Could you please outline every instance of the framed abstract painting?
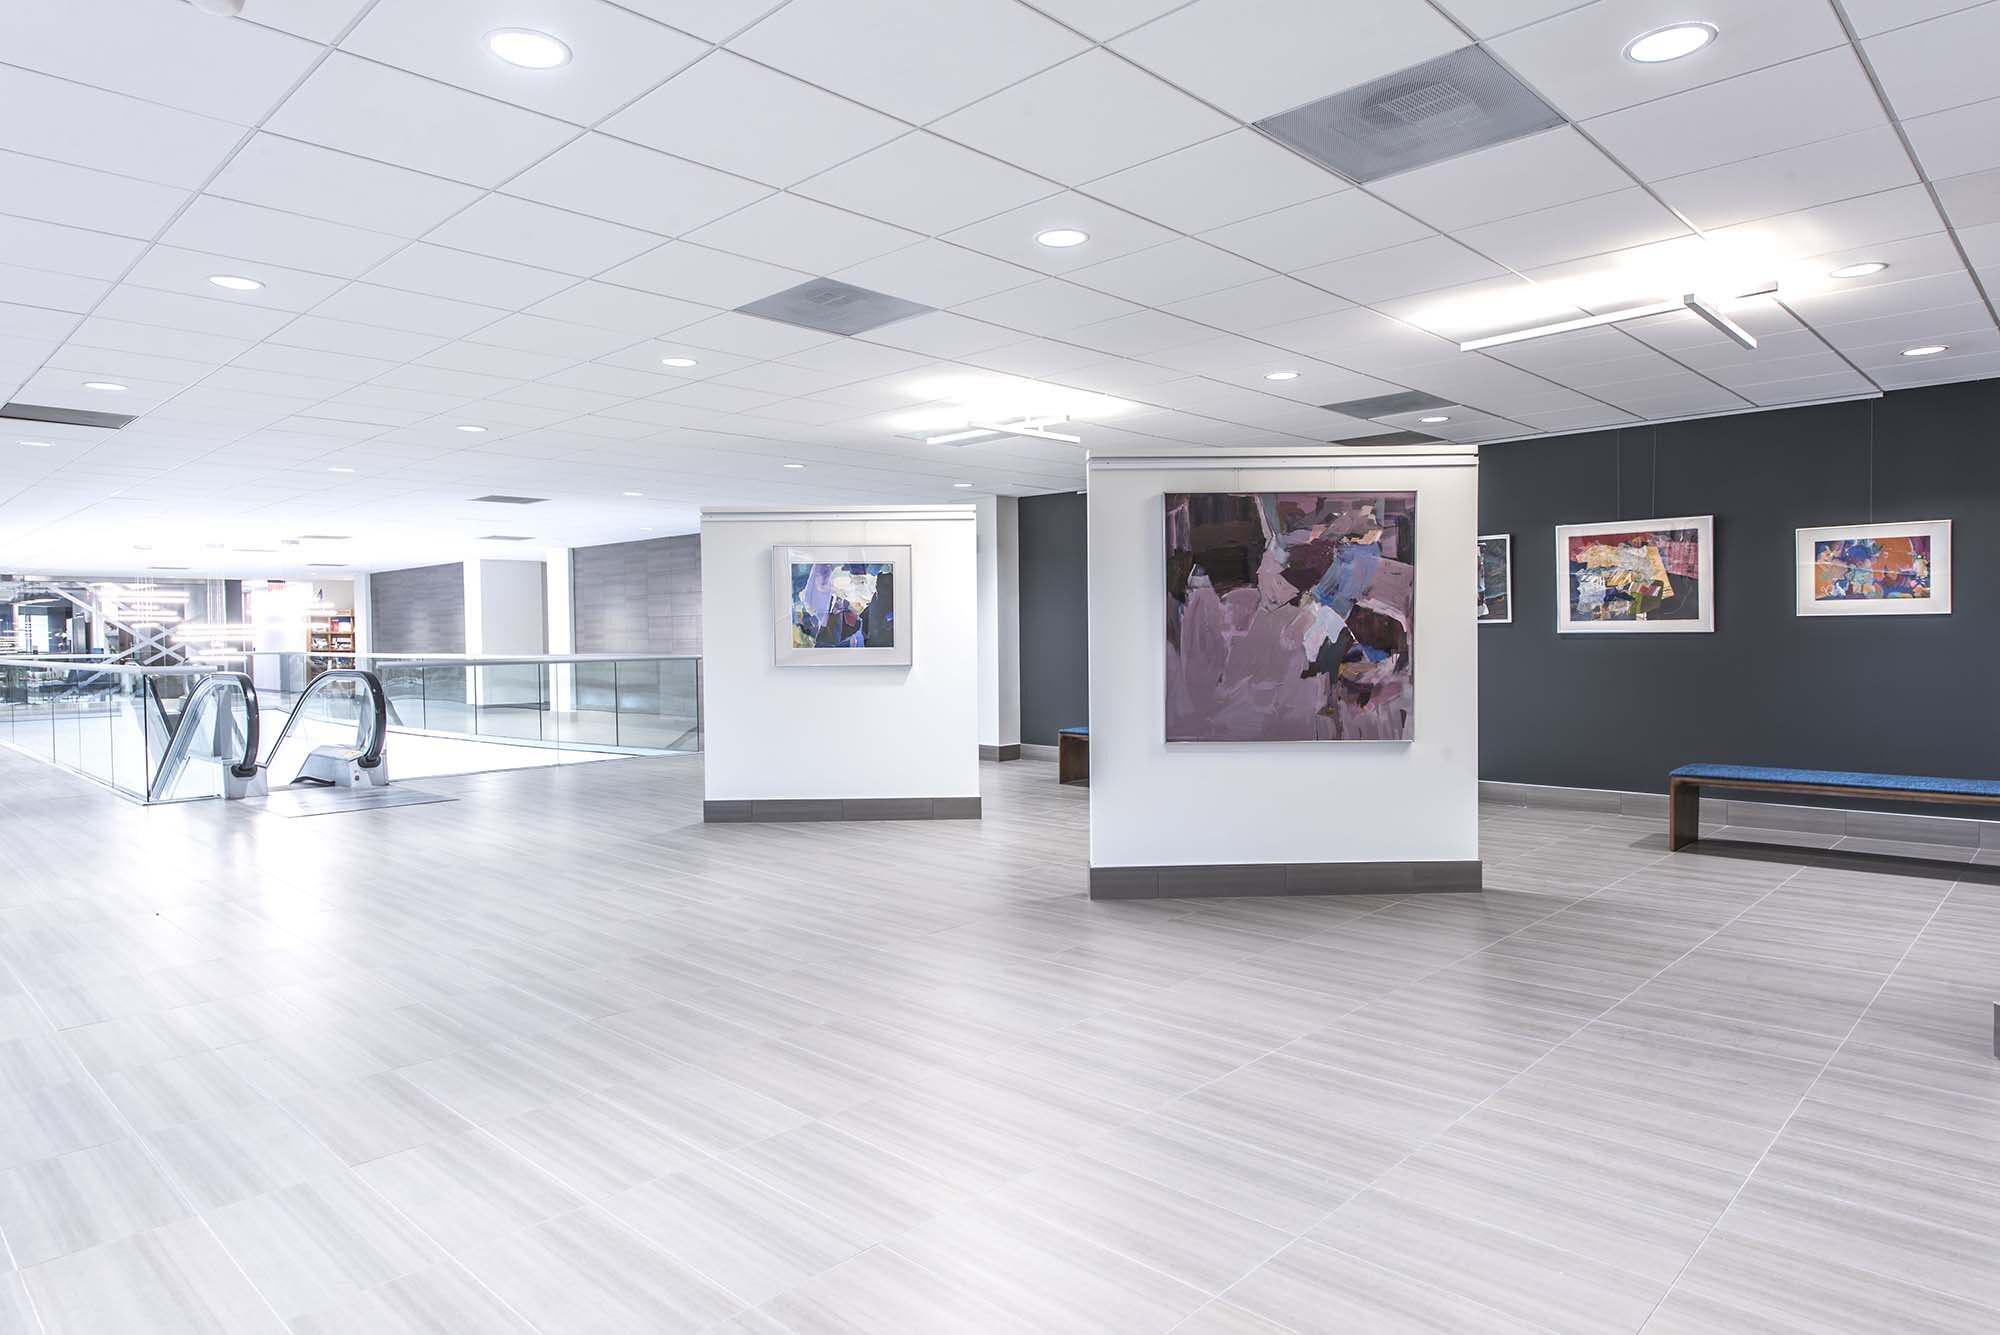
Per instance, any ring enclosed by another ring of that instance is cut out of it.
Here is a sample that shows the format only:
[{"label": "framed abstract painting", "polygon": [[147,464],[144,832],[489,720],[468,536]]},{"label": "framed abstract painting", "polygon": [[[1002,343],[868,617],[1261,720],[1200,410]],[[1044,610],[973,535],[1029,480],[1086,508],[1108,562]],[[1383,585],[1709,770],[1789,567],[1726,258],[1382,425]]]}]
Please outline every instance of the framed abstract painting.
[{"label": "framed abstract painting", "polygon": [[1170,493],[1165,496],[1166,595],[1165,722],[1167,742],[1347,741],[1402,742],[1413,738],[1416,493],[1370,491],[1286,493]]},{"label": "framed abstract painting", "polygon": [[1714,630],[1714,560],[1713,515],[1562,526],[1556,529],[1557,629],[1559,633],[1696,633]]},{"label": "framed abstract painting", "polygon": [[1796,529],[1796,614],[1802,616],[1903,615],[1948,614],[1952,609],[1951,520],[1830,526]]},{"label": "framed abstract painting", "polygon": [[780,546],[772,551],[773,592],[776,609],[776,663],[780,666],[908,666],[912,663],[911,592],[911,548],[907,546]]},{"label": "framed abstract painting", "polygon": [[1482,535],[1477,537],[1478,622],[1482,624],[1500,624],[1511,623],[1513,616],[1511,593],[1511,535]]}]

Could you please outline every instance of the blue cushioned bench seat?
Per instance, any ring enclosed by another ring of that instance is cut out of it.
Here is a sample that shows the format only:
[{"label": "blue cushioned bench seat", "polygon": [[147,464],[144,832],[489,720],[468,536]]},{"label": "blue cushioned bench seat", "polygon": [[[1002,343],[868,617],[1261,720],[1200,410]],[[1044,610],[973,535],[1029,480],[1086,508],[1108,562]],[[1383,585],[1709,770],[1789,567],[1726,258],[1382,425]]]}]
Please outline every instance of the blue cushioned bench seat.
[{"label": "blue cushioned bench seat", "polygon": [[1083,736],[1087,737],[1090,729],[1086,726],[1079,727],[1068,727],[1059,729],[1059,735]]},{"label": "blue cushioned bench seat", "polygon": [[1670,771],[1670,848],[1678,849],[1698,838],[1700,789],[1705,786],[1938,803],[2000,805],[2000,780],[1715,764],[1691,764]]}]

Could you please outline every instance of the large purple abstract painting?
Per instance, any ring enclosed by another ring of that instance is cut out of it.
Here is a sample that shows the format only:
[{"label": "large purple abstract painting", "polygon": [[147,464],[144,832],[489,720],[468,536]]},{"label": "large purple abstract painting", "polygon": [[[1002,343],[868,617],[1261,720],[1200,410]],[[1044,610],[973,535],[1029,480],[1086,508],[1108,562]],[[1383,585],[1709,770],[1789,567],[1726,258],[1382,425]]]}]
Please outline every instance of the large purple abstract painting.
[{"label": "large purple abstract painting", "polygon": [[1413,648],[1416,500],[1414,492],[1168,494],[1165,498],[1167,574],[1166,740],[1172,742],[1340,740],[1405,741],[1413,736]]}]

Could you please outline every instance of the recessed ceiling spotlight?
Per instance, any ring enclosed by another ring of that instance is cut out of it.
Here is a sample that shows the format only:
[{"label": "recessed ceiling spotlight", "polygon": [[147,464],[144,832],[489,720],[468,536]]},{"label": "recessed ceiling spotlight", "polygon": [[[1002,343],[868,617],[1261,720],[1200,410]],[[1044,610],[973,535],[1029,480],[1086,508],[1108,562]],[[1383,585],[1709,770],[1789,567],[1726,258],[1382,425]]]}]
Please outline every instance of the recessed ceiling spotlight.
[{"label": "recessed ceiling spotlight", "polygon": [[1922,345],[1904,350],[1901,355],[1905,357],[1925,357],[1939,354],[1949,350],[1949,345]]},{"label": "recessed ceiling spotlight", "polygon": [[37,440],[20,440],[18,443],[23,446],[34,448],[51,448],[54,442]]},{"label": "recessed ceiling spotlight", "polygon": [[232,291],[244,292],[260,290],[265,286],[260,280],[238,275],[219,274],[210,276],[207,281],[215,286]]},{"label": "recessed ceiling spotlight", "polygon": [[1275,371],[1265,374],[1263,378],[1269,381],[1289,381],[1299,378],[1299,373],[1292,371]]},{"label": "recessed ceiling spotlight", "polygon": [[1442,424],[1450,421],[1452,419],[1447,415],[1433,415],[1422,417],[1418,420],[1422,424]]},{"label": "recessed ceiling spotlight", "polygon": [[329,466],[328,472],[339,474],[350,474],[355,471],[352,467],[344,466]]},{"label": "recessed ceiling spotlight", "polygon": [[630,498],[637,498],[642,497],[644,493],[637,491],[628,490],[622,492],[622,496]]},{"label": "recessed ceiling spotlight", "polygon": [[485,45],[494,56],[507,63],[526,69],[541,70],[557,68],[569,62],[572,53],[567,45],[549,34],[530,29],[504,28],[486,34]]},{"label": "recessed ceiling spotlight", "polygon": [[1718,35],[1718,30],[1713,24],[1697,21],[1670,24],[1643,33],[1628,43],[1623,54],[1636,63],[1663,63],[1688,56],[1712,43]]},{"label": "recessed ceiling spotlight", "polygon": [[974,483],[968,482],[957,482],[951,485],[956,489],[968,489],[972,487]]},{"label": "recessed ceiling spotlight", "polygon": [[1828,273],[1828,277],[1835,279],[1852,279],[1871,275],[1884,271],[1890,266],[1885,262],[1859,262],[1834,269]]},{"label": "recessed ceiling spotlight", "polygon": [[1089,234],[1082,230],[1070,228],[1055,228],[1042,231],[1035,236],[1036,242],[1043,246],[1051,248],[1071,248],[1085,243],[1089,238]]},{"label": "recessed ceiling spotlight", "polygon": [[474,433],[483,433],[487,431],[486,427],[480,425],[466,424],[461,424],[455,428],[461,432]]},{"label": "recessed ceiling spotlight", "polygon": [[127,392],[128,386],[119,383],[104,381],[86,381],[83,388],[103,392]]},{"label": "recessed ceiling spotlight", "polygon": [[674,368],[690,368],[699,364],[695,359],[684,357],[665,357],[660,360],[662,365]]},{"label": "recessed ceiling spotlight", "polygon": [[786,463],[781,466],[789,470],[799,470],[805,468],[805,465],[798,463]]}]

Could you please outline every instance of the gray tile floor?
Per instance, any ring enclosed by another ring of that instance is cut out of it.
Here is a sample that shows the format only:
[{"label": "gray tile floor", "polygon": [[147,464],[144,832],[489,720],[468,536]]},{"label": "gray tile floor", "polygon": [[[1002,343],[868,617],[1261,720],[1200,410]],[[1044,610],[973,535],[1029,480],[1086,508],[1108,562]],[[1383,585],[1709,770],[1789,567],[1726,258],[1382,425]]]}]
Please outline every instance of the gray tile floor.
[{"label": "gray tile floor", "polygon": [[699,760],[672,759],[427,781],[459,802],[291,821],[217,804],[146,811],[0,751],[0,1332],[548,1332],[784,1335],[1176,1331],[1189,1335],[1445,1332],[1851,1335],[2000,1331],[2000,1068],[1988,1050],[2000,972],[2000,871],[1898,862],[1855,849],[1724,848],[1670,855],[1654,822],[1500,806],[1486,809],[1484,896],[1096,904],[1083,897],[1086,798],[1036,763],[985,767],[985,821],[835,826],[699,825]]}]

